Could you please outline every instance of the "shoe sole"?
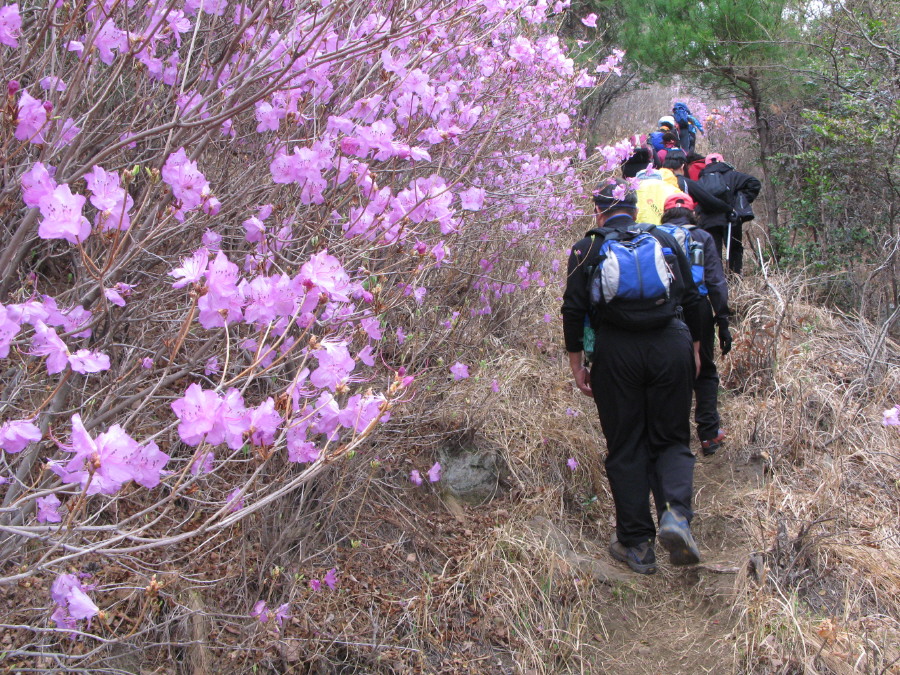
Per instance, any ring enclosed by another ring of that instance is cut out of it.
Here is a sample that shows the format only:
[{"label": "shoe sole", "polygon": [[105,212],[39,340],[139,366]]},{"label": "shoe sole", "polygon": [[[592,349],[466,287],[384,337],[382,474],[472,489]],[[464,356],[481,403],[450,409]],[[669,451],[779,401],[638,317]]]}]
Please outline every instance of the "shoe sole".
[{"label": "shoe sole", "polygon": [[676,566],[680,566],[696,564],[700,562],[699,553],[695,545],[693,545],[680,533],[673,530],[660,530],[657,535],[657,539],[662,546],[669,552],[671,563]]},{"label": "shoe sole", "polygon": [[645,564],[636,563],[626,555],[621,555],[611,548],[608,548],[609,552],[614,559],[625,564],[636,573],[648,575],[653,574],[657,571],[657,563]]}]

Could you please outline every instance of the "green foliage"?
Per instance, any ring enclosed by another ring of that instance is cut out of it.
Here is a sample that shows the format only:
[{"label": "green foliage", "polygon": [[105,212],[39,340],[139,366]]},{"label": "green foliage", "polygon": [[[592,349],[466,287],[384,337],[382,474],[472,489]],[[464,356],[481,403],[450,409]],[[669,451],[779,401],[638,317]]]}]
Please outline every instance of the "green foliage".
[{"label": "green foliage", "polygon": [[805,50],[800,43],[803,29],[801,16],[787,0],[714,0],[707,2],[692,0],[599,0],[589,4],[610,23],[609,31],[626,51],[630,59],[644,69],[648,76],[657,78],[675,75],[695,75],[705,86],[747,98],[753,94],[751,80],[782,78],[787,65],[803,62]]}]

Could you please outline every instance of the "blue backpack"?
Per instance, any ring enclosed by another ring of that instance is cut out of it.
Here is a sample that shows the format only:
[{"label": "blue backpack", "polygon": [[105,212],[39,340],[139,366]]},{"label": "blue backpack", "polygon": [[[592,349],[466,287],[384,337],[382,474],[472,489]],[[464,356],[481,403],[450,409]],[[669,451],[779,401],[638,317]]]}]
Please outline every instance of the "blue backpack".
[{"label": "blue backpack", "polygon": [[627,330],[640,331],[664,327],[676,316],[677,306],[670,292],[673,275],[670,269],[676,256],[672,250],[663,246],[650,232],[655,226],[639,225],[636,229],[622,230],[605,228],[598,231],[602,237],[597,264],[588,269],[592,323],[607,322]]},{"label": "blue backpack", "polygon": [[691,112],[686,104],[682,102],[676,102],[672,110],[674,118],[679,128],[690,130],[690,133],[703,132],[703,128],[701,123]]},{"label": "blue backpack", "polygon": [[701,243],[694,240],[688,228],[678,225],[665,223],[657,227],[670,234],[682,247],[691,265],[692,278],[701,296],[708,297],[708,290],[705,283],[704,251]]}]

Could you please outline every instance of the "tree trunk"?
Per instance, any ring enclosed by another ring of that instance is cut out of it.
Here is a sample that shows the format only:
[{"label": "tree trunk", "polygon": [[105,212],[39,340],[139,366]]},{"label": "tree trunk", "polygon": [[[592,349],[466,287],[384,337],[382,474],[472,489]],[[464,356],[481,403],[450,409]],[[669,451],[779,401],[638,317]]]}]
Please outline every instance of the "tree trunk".
[{"label": "tree trunk", "polygon": [[771,152],[771,139],[768,123],[763,113],[762,102],[758,79],[751,69],[750,75],[746,81],[750,88],[751,100],[759,143],[760,164],[762,171],[762,180],[765,193],[766,215],[766,230],[768,235],[771,227],[778,225],[778,198],[770,170],[769,163]]}]

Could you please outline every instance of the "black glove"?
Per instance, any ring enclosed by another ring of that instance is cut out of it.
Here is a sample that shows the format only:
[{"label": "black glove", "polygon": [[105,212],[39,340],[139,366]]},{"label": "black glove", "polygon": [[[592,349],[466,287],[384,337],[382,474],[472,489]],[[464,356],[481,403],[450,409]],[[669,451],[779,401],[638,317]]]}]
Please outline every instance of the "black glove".
[{"label": "black glove", "polygon": [[729,328],[729,322],[727,316],[716,317],[715,321],[718,331],[720,349],[723,356],[728,354],[732,347],[732,337]]}]

